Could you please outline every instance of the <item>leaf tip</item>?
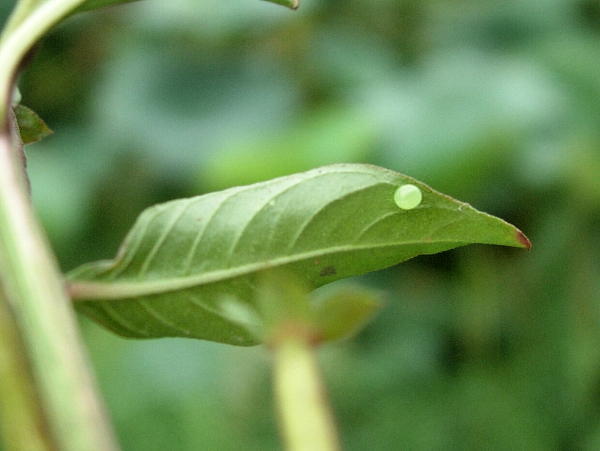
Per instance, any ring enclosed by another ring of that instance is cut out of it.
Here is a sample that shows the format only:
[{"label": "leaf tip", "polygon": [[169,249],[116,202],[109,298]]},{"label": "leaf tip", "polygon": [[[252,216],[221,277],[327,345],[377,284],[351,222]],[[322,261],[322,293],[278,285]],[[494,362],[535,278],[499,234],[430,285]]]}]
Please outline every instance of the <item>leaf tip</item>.
[{"label": "leaf tip", "polygon": [[528,250],[531,250],[532,246],[532,244],[528,237],[521,231],[517,229],[516,233],[516,237],[518,241],[522,246],[524,248]]},{"label": "leaf tip", "polygon": [[21,104],[17,104],[13,109],[18,127],[19,133],[23,144],[26,145],[38,142],[47,137],[53,134],[53,132],[39,115],[29,108]]},{"label": "leaf tip", "polygon": [[297,10],[299,8],[300,4],[300,0],[265,0],[265,1],[282,5],[288,8],[293,10]]}]

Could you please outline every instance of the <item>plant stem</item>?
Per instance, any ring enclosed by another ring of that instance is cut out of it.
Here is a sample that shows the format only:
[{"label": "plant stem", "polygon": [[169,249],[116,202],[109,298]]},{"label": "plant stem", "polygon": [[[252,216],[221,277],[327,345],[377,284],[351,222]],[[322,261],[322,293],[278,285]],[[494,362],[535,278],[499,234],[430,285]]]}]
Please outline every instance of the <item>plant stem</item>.
[{"label": "plant stem", "polygon": [[39,3],[39,0],[19,0],[16,6],[8,20],[0,36],[0,41],[4,40],[4,38],[10,34],[17,26],[21,24],[24,19],[28,16]]},{"label": "plant stem", "polygon": [[85,1],[83,0],[48,0],[34,8],[36,2],[27,0],[19,4],[10,19],[9,28],[3,34],[0,43],[0,120],[2,120],[0,127],[4,128],[7,120],[7,111],[10,106],[10,101],[12,97],[13,81],[15,79],[19,64],[28,52],[43,35],[64,17]]},{"label": "plant stem", "polygon": [[26,348],[21,339],[8,303],[0,290],[0,400],[0,435],[6,444],[16,451],[48,451],[53,449],[46,424],[36,394],[33,381],[26,357]]},{"label": "plant stem", "polygon": [[[117,449],[101,404],[97,397],[93,380],[81,344],[74,315],[63,285],[62,277],[49,246],[31,208],[27,192],[26,179],[19,154],[18,142],[9,120],[13,84],[19,64],[30,49],[54,24],[84,0],[48,0],[26,15],[20,13],[11,32],[3,35],[0,48],[0,283],[4,294],[1,299],[3,318],[12,331],[20,334],[27,364],[20,368],[29,368],[29,375],[35,384],[40,404],[54,447],[63,451],[107,451]],[[19,444],[24,449],[35,449],[35,438],[31,442]],[[0,382],[5,390],[11,382],[1,378]],[[23,384],[20,390],[24,393],[28,390]]]},{"label": "plant stem", "polygon": [[26,192],[22,167],[6,133],[0,133],[0,252],[1,282],[27,351],[27,355],[51,433],[61,451],[102,451],[116,449],[110,429],[105,421],[103,409],[95,393],[95,387],[81,346],[74,315],[65,292],[59,271],[45,239],[31,210]]},{"label": "plant stem", "polygon": [[335,451],[340,449],[332,415],[327,402],[313,348],[309,341],[301,336],[289,335],[280,339],[274,346],[275,363],[274,368],[274,383],[275,395],[283,434],[287,449],[291,451]]}]

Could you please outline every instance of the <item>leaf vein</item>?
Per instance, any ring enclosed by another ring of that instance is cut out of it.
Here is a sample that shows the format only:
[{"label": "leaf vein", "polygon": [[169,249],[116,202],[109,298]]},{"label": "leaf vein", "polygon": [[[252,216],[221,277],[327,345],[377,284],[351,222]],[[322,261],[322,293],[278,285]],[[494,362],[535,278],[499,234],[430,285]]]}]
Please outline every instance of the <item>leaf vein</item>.
[{"label": "leaf vein", "polygon": [[148,335],[147,331],[143,330],[136,325],[124,319],[122,315],[117,312],[115,308],[111,306],[107,303],[102,305],[102,306],[111,319],[116,323],[129,330],[129,331],[144,337]]},{"label": "leaf vein", "polygon": [[192,269],[192,266],[195,259],[197,250],[206,232],[209,228],[209,226],[221,210],[224,205],[238,194],[247,190],[248,189],[232,189],[220,202],[210,215],[206,221],[203,228],[200,229],[196,235],[194,241],[186,258],[185,268],[183,272],[184,275],[189,275]]},{"label": "leaf vein", "polygon": [[381,216],[375,220],[365,226],[359,233],[357,237],[354,241],[355,243],[360,242],[366,233],[373,228],[377,226],[377,225],[385,220],[390,217],[401,214],[401,213],[397,212],[393,211],[395,212],[389,212]]},{"label": "leaf vein", "polygon": [[349,192],[340,197],[338,197],[322,206],[307,219],[300,227],[293,238],[292,238],[288,247],[288,252],[292,252],[296,247],[303,235],[317,217],[325,212],[330,207],[356,194],[376,188],[382,185],[388,185],[387,183],[379,182],[381,183],[371,184]]},{"label": "leaf vein", "polygon": [[71,284],[71,291],[75,299],[85,300],[102,299],[102,300],[128,298],[170,292],[229,280],[271,268],[297,263],[302,261],[339,253],[383,249],[388,248],[427,244],[441,244],[445,243],[461,245],[471,242],[462,240],[429,240],[425,242],[421,240],[414,240],[405,242],[356,245],[345,245],[305,252],[261,262],[242,265],[236,268],[229,268],[209,271],[191,276],[165,279],[158,282],[148,281],[137,281],[110,283],[104,282],[75,282]]},{"label": "leaf vein", "polygon": [[152,215],[148,214],[146,215],[147,217],[143,223],[141,231],[137,233],[139,237],[130,251],[123,254],[126,257],[120,261],[118,259],[114,260],[117,262],[114,266],[110,274],[109,279],[114,279],[116,278],[127,270],[135,258],[150,224],[158,215],[158,211],[154,211]]},{"label": "leaf vein", "polygon": [[165,318],[162,314],[158,312],[146,302],[142,300],[138,300],[138,305],[142,307],[148,314],[164,325],[176,331],[182,332],[185,335],[191,335],[191,332],[172,322]]},{"label": "leaf vein", "polygon": [[236,237],[228,252],[228,256],[227,261],[229,265],[234,254],[244,234],[251,223],[266,207],[286,193],[309,180],[313,180],[330,174],[324,173],[326,174],[317,174],[312,177],[299,179],[290,185],[284,186],[284,188],[268,199],[254,212]]},{"label": "leaf vein", "polygon": [[151,263],[158,252],[164,243],[168,236],[175,227],[177,223],[185,213],[190,206],[194,202],[187,202],[180,206],[178,212],[177,210],[173,213],[171,218],[168,224],[162,232],[160,237],[155,243],[153,247],[145,258],[143,263],[138,274],[139,277],[143,277],[147,272],[149,268]]}]

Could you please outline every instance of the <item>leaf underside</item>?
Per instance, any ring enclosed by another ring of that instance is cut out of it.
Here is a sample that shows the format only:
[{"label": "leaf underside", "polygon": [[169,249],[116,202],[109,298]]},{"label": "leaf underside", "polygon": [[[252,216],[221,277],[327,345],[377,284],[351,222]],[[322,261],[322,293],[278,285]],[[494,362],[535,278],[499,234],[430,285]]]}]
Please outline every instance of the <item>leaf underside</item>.
[{"label": "leaf underside", "polygon": [[[527,247],[529,243],[522,233],[512,225],[435,191],[426,185],[402,174],[370,165],[338,164],[257,184],[234,188],[193,198],[173,201],[147,209],[138,219],[114,260],[88,264],[70,273],[70,290],[80,310],[116,333],[134,338],[151,338],[172,336],[196,338],[238,345],[256,345],[256,339],[236,322],[228,320],[221,306],[224,300],[234,298],[254,305],[258,276],[272,268],[293,271],[312,289],[336,280],[385,268],[422,254],[433,254],[472,243]],[[400,210],[393,201],[396,188],[406,183],[416,184],[423,191],[423,203],[413,210]]]},{"label": "leaf underside", "polygon": [[[129,3],[134,2],[140,0],[87,0],[80,6],[79,6],[75,12],[82,12],[89,11],[115,5]],[[291,9],[297,9],[299,5],[299,0],[265,0],[265,1],[278,4],[287,7]]]},{"label": "leaf underside", "polygon": [[105,7],[119,4],[130,3],[139,0],[86,0],[77,10],[77,12],[89,11]]}]

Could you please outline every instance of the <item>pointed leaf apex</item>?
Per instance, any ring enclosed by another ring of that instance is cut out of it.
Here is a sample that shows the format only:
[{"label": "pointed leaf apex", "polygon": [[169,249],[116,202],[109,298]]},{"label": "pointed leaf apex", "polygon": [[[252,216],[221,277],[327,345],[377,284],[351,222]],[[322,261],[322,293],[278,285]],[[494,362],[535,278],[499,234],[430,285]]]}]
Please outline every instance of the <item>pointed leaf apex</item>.
[{"label": "pointed leaf apex", "polygon": [[521,243],[522,247],[528,249],[526,250],[531,250],[532,246],[532,244],[528,237],[522,232],[521,231],[517,229],[516,234],[517,240]]},{"label": "pointed leaf apex", "polygon": [[263,0],[273,3],[281,5],[293,10],[297,10],[299,8],[300,4],[300,0]]}]

